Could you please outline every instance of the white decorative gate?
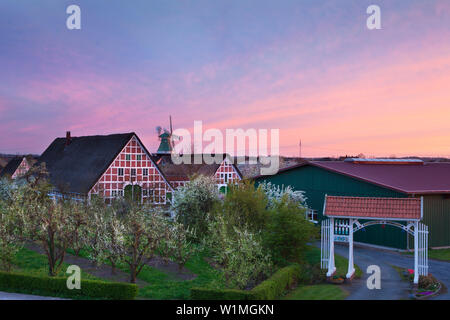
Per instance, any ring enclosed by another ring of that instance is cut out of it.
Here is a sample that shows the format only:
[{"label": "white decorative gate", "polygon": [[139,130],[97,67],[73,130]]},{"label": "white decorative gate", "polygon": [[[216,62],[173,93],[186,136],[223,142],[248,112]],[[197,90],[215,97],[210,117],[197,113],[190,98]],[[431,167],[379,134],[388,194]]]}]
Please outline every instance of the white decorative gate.
[{"label": "white decorative gate", "polygon": [[331,232],[330,232],[332,227],[330,219],[324,219],[321,223],[321,268],[324,269],[328,269],[329,264],[330,252],[330,242]]},{"label": "white decorative gate", "polygon": [[418,223],[418,229],[417,227],[418,237],[417,235],[418,241],[418,250],[417,248],[418,254],[417,262],[418,268],[418,275],[421,276],[419,275],[427,276],[428,274],[428,226],[425,225],[421,223]]},{"label": "white decorative gate", "polygon": [[[379,224],[395,226],[414,236],[414,282],[416,285],[419,281],[419,276],[424,276],[428,275],[428,227],[420,222],[423,218],[423,198],[381,198],[330,196],[325,195],[324,204],[323,216],[330,218],[322,220],[321,231],[321,269],[328,269],[327,276],[330,277],[334,274],[336,270],[334,258],[334,242],[348,242],[349,246],[349,254],[348,271],[346,277],[351,279],[355,273],[353,257],[353,234],[358,231],[366,227]],[[359,219],[368,221],[361,223]]]}]

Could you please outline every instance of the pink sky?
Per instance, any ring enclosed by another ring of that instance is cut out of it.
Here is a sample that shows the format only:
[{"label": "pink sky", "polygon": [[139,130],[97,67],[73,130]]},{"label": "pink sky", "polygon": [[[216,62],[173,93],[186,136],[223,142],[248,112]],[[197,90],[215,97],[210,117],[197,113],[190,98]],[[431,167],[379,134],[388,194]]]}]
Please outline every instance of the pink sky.
[{"label": "pink sky", "polygon": [[[43,25],[28,17],[29,26],[0,25],[0,32],[5,34],[4,50],[0,57],[0,122],[0,152],[23,153],[41,153],[52,140],[70,130],[74,136],[135,131],[151,151],[157,148],[156,125],[168,126],[168,116],[172,115],[175,127],[191,129],[195,120],[202,120],[206,128],[280,129],[281,154],[299,155],[298,142],[302,140],[302,155],[306,157],[352,155],[363,153],[368,156],[450,156],[450,19],[450,5],[448,1],[379,1],[382,9],[382,30],[369,31],[365,27],[365,3],[348,0],[340,7],[332,1],[320,0],[316,6],[304,6],[288,1],[277,6],[263,2],[259,11],[251,15],[237,5],[221,14],[214,5],[203,10],[215,18],[199,17],[200,7],[184,11],[173,11],[163,7],[155,22],[133,10],[117,21],[117,31],[103,21],[89,25],[78,33]],[[27,14],[19,11],[14,1],[3,12],[18,15],[17,22]],[[93,14],[102,7],[81,2],[82,9]],[[49,4],[46,12],[51,22],[59,9]],[[166,29],[163,24],[166,20],[172,24]]]}]

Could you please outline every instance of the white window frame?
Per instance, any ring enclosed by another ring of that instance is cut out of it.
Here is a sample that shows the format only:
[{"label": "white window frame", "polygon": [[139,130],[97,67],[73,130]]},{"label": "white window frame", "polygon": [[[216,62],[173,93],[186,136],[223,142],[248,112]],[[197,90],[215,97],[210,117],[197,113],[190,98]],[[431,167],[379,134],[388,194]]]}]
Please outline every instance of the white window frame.
[{"label": "white window frame", "polygon": [[305,212],[305,216],[306,220],[307,220],[313,223],[318,223],[318,214],[317,210],[311,209],[312,208],[307,208]]}]

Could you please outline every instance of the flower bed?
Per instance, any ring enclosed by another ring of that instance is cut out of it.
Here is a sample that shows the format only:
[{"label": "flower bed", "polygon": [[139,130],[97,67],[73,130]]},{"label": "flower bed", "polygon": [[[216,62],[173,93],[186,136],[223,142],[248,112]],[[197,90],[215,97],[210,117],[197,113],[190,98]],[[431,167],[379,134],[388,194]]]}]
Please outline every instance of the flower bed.
[{"label": "flower bed", "polygon": [[412,285],[410,297],[413,299],[425,299],[439,294],[442,287],[441,283],[431,274],[427,276],[419,276],[419,282],[417,286],[413,285],[414,275],[414,270],[410,269],[403,269],[401,273],[404,280],[409,281]]},{"label": "flower bed", "polygon": [[340,276],[335,275],[329,279],[328,282],[330,282],[330,283],[339,285],[344,283],[345,281],[345,279],[344,278]]}]

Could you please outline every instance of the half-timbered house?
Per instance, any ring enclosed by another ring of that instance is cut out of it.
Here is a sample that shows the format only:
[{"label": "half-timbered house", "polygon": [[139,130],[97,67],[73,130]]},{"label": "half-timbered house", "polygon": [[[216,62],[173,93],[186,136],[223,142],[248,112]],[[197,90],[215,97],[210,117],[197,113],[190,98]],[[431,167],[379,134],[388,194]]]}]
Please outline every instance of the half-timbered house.
[{"label": "half-timbered house", "polygon": [[7,176],[13,179],[19,178],[25,175],[29,170],[33,164],[34,160],[31,156],[29,157],[22,156],[20,157],[15,157],[9,161],[3,170],[1,170],[0,174],[0,178]]},{"label": "half-timbered house", "polygon": [[185,185],[194,175],[202,175],[214,178],[218,188],[221,192],[225,192],[226,188],[229,183],[235,183],[242,180],[242,174],[234,163],[233,158],[226,154],[216,156],[218,155],[207,155],[221,159],[218,163],[208,164],[204,159],[204,155],[190,155],[190,157],[184,157],[189,159],[188,163],[175,164],[170,154],[158,154],[153,156],[153,158],[162,172],[171,184],[174,189]]},{"label": "half-timbered house", "polygon": [[135,133],[73,137],[67,132],[66,138],[56,138],[44,152],[38,162],[45,163],[49,174],[49,178],[54,188],[54,197],[67,195],[75,199],[84,199],[89,198],[93,195],[102,195],[107,203],[117,197],[129,196],[142,202],[148,202],[158,204],[165,204],[168,200],[173,189],[169,182],[153,160],[150,153]]}]

